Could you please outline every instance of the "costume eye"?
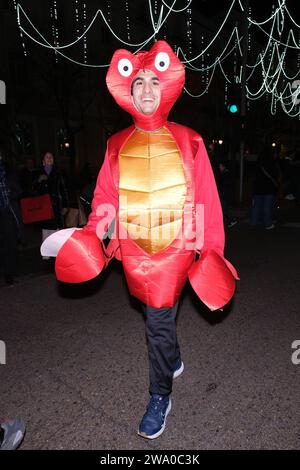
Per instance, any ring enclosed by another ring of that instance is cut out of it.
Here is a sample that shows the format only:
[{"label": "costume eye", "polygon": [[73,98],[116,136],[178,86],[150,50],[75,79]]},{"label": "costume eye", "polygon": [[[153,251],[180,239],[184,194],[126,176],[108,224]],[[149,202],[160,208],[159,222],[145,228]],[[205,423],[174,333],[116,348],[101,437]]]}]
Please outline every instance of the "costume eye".
[{"label": "costume eye", "polygon": [[123,58],[119,60],[118,65],[118,70],[120,74],[124,77],[129,77],[133,70],[133,68],[132,64],[129,59],[125,58]]},{"label": "costume eye", "polygon": [[164,52],[159,52],[161,53],[158,53],[155,59],[155,66],[158,71],[162,72],[168,69],[170,63],[170,59],[168,54]]}]

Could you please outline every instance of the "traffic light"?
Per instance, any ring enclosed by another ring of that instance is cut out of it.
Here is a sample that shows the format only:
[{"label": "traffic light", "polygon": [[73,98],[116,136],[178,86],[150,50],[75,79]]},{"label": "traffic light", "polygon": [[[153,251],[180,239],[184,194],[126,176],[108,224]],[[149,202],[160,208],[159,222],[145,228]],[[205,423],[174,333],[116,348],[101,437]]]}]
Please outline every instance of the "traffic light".
[{"label": "traffic light", "polygon": [[240,99],[240,88],[239,84],[231,83],[233,84],[228,84],[227,95],[226,106],[228,111],[232,114],[237,114],[240,110],[240,105],[239,107]]},{"label": "traffic light", "polygon": [[231,103],[233,104],[228,104],[227,108],[229,112],[235,114],[233,113],[237,113],[238,109],[238,108],[237,104]]}]

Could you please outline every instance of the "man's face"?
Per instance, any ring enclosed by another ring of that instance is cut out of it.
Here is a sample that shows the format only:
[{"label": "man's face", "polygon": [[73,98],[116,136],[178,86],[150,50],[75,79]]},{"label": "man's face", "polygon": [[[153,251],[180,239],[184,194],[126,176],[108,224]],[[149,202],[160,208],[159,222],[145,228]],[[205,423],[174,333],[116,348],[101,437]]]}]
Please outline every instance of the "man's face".
[{"label": "man's face", "polygon": [[158,107],[160,103],[161,95],[160,83],[158,77],[154,73],[149,70],[140,70],[134,78],[132,82],[132,94],[133,102],[137,110],[142,113],[146,115],[150,115],[154,113]]}]

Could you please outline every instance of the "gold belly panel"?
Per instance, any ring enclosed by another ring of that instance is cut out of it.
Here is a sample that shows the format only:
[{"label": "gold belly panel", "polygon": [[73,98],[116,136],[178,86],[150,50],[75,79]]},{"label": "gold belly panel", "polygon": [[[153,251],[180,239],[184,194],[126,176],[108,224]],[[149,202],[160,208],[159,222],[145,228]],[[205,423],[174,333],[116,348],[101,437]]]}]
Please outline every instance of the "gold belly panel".
[{"label": "gold belly panel", "polygon": [[172,243],[181,228],[184,204],[187,192],[183,166],[181,156],[174,138],[165,127],[158,131],[152,132],[145,132],[136,129],[122,148],[119,158],[120,179],[119,188],[119,219],[131,238],[144,250],[150,254],[154,254],[162,250]]}]

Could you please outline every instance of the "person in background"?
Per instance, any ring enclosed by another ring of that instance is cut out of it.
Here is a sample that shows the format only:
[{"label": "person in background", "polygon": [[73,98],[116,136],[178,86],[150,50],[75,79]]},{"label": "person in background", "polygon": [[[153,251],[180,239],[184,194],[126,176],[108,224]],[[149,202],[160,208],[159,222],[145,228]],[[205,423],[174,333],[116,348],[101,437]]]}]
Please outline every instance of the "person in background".
[{"label": "person in background", "polygon": [[56,230],[59,229],[63,229],[65,226],[64,218],[68,210],[69,204],[69,196],[65,178],[56,166],[54,157],[51,152],[46,152],[42,160],[42,168],[33,185],[33,189],[35,193],[40,195],[45,194],[49,194],[54,212],[54,219],[48,220],[42,222],[42,236],[43,240]]},{"label": "person in background", "polygon": [[279,169],[273,157],[272,151],[270,146],[265,145],[260,153],[258,157],[253,187],[253,195],[251,217],[251,225],[255,226],[263,223],[264,228],[268,230],[274,229],[275,226],[274,221],[274,215],[276,199],[278,194],[280,174]]},{"label": "person in background", "polygon": [[93,168],[89,162],[86,162],[82,168],[79,175],[79,185],[78,190],[79,202],[78,202],[80,211],[82,209],[84,214],[87,219],[91,211],[91,205],[93,197],[96,184],[98,171]]},{"label": "person in background", "polygon": [[230,171],[229,170],[225,161],[221,160],[218,165],[216,179],[221,204],[223,213],[224,222],[227,227],[231,227],[237,224],[237,220],[232,216],[230,211],[230,207],[229,207],[232,202],[234,193],[234,182]]},{"label": "person in background", "polygon": [[15,276],[17,271],[18,241],[23,242],[24,240],[23,226],[21,218],[19,203],[19,198],[21,193],[21,189],[15,174],[11,171],[9,171],[7,163],[4,160],[4,153],[0,149],[0,231],[1,247],[2,251],[1,256],[4,277],[6,284],[13,285]]},{"label": "person in background", "polygon": [[24,166],[19,173],[19,177],[20,183],[22,190],[22,197],[29,197],[34,195],[34,188],[33,186],[36,179],[38,173],[38,169],[35,166],[35,165],[34,161],[32,157],[27,157],[24,162]]},{"label": "person in background", "polygon": [[286,191],[285,199],[292,201],[295,201],[296,205],[300,203],[300,149],[296,148],[295,150],[289,153],[285,160],[286,164],[285,167],[286,171],[285,176],[286,187],[284,188]]}]

